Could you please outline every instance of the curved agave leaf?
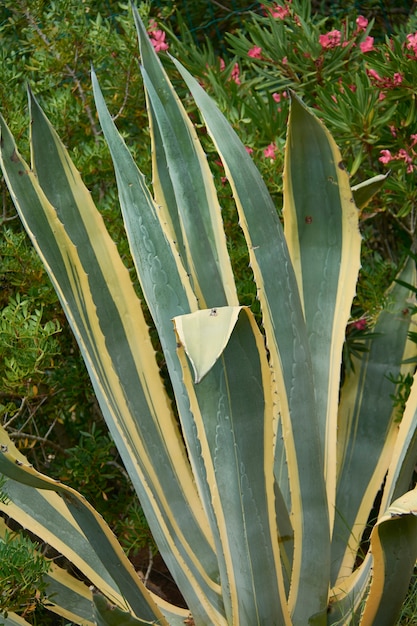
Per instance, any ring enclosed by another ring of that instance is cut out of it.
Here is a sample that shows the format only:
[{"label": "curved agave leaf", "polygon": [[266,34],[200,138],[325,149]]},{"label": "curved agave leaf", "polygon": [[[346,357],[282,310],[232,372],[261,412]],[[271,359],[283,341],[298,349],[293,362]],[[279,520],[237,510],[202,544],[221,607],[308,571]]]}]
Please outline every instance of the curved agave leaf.
[{"label": "curved agave leaf", "polygon": [[361,621],[361,626],[390,626],[396,622],[406,595],[417,557],[417,487],[395,501],[378,521],[371,534],[371,551],[373,558],[373,573],[370,591]]},{"label": "curved agave leaf", "polygon": [[67,570],[58,567],[52,563],[50,571],[44,577],[47,587],[48,601],[45,606],[52,612],[63,617],[70,622],[87,626],[95,626],[92,620],[93,610],[92,593],[90,588],[70,574]]},{"label": "curved agave leaf", "polygon": [[369,626],[373,623],[389,624],[394,623],[408,588],[411,574],[417,558],[416,546],[417,530],[416,526],[417,500],[416,487],[411,491],[406,491],[410,483],[410,478],[413,474],[417,452],[417,374],[414,374],[414,379],[401,422],[387,475],[381,506],[382,514],[371,536],[371,551],[375,561],[373,568],[374,574],[371,590],[364,614],[362,626]]},{"label": "curved agave leaf", "polygon": [[0,621],[1,619],[0,625],[3,626],[30,626],[30,622],[27,621],[18,615],[12,612],[8,612],[6,618],[4,615],[0,614]]},{"label": "curved agave leaf", "polygon": [[328,615],[328,626],[349,626],[352,624],[359,624],[364,605],[364,601],[369,591],[369,586],[372,564],[372,559],[369,551],[364,560],[351,576],[337,582],[337,585],[330,590]]},{"label": "curved agave leaf", "polygon": [[[332,585],[337,585],[352,573],[360,542],[377,494],[382,484],[391,461],[393,447],[398,433],[397,415],[392,403],[392,397],[396,389],[395,383],[390,382],[389,378],[397,379],[400,373],[412,372],[412,366],[400,364],[407,355],[408,348],[417,349],[407,339],[411,321],[407,302],[410,294],[402,285],[394,284],[388,295],[390,306],[387,310],[382,311],[374,328],[375,337],[370,341],[369,349],[355,367],[355,371],[348,374],[342,389],[339,412],[339,460],[335,522],[332,543],[333,564]],[[415,263],[410,259],[400,276],[409,283],[415,283]]]},{"label": "curved agave leaf", "polygon": [[93,592],[94,612],[94,619],[97,626],[137,626],[155,624],[155,621],[150,621],[136,618],[129,613],[123,611],[118,607],[110,603],[104,596],[97,592]]},{"label": "curved agave leaf", "polygon": [[91,507],[83,497],[74,490],[55,480],[41,474],[31,466],[24,462],[14,453],[13,446],[2,444],[0,452],[0,472],[13,479],[36,489],[55,491],[63,499],[70,514],[78,524],[106,569],[116,583],[121,594],[136,615],[144,619],[152,620],[159,619],[161,624],[165,623],[162,614],[146,589],[111,531],[99,514]]},{"label": "curved agave leaf", "polygon": [[413,476],[415,469],[415,460],[417,456],[417,392],[416,375],[414,375],[414,379],[410,395],[407,401],[403,417],[399,426],[399,431],[387,476],[386,486],[381,505],[381,511],[384,511],[392,500],[398,498],[405,493],[410,485],[410,476]]},{"label": "curved agave leaf", "polygon": [[[115,582],[100,560],[70,512],[64,500],[53,491],[38,490],[11,479],[6,482],[4,489],[9,501],[0,503],[0,509],[9,517],[17,522],[24,528],[31,528],[39,538],[50,545],[70,561],[98,588],[108,597],[124,606],[124,601]],[[27,460],[15,447],[8,437],[6,432],[0,427],[0,438],[2,449],[12,450],[15,459],[26,466]]]},{"label": "curved agave leaf", "polygon": [[[111,603],[102,595],[95,590],[93,594],[95,623],[99,626],[124,626],[151,625],[155,626],[161,622],[139,620]],[[192,623],[192,619],[188,611],[179,609],[175,612],[169,609],[164,611],[170,626],[183,626],[188,623]]]},{"label": "curved agave leaf", "polygon": [[[34,489],[9,479],[5,485],[6,492],[14,499],[6,505],[2,505],[3,512],[26,528],[31,528],[40,538],[60,552],[91,580],[96,590],[100,589],[110,601],[112,606],[124,607],[123,612],[126,612],[127,606],[123,596],[118,593],[117,586],[102,563],[93,550],[88,538],[81,532],[62,498],[52,491]],[[47,587],[48,600],[46,608],[64,617],[72,623],[84,626],[93,626],[93,601],[91,588],[51,562],[49,572],[44,577]],[[175,607],[149,592],[170,626],[182,625],[188,615],[188,611]],[[16,451],[16,457],[26,463],[26,459]],[[61,508],[64,514],[59,516]],[[3,526],[0,519],[0,531]],[[9,446],[14,448],[10,441]]]}]

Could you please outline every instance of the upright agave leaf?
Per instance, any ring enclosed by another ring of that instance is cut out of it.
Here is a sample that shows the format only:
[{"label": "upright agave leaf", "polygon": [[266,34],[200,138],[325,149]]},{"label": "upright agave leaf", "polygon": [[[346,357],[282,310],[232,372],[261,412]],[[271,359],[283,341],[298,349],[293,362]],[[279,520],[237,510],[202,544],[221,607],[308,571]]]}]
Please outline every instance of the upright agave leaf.
[{"label": "upright agave leaf", "polygon": [[[290,603],[293,623],[307,623],[313,613],[324,619],[327,604],[329,556],[328,548],[330,534],[323,466],[323,447],[320,441],[310,349],[296,278],[276,210],[260,176],[243,145],[218,109],[197,83],[181,65],[174,61],[187,84],[203,116],[208,130],[219,152],[234,193],[241,223],[247,242],[261,306],[266,337],[273,367],[273,375],[277,390],[277,401],[286,434],[285,443],[292,494],[292,523],[294,527],[294,558],[292,572]],[[308,501],[310,507],[307,514],[304,504]],[[303,109],[306,118],[312,115]],[[295,378],[298,392],[294,393]],[[320,140],[328,141],[326,135]]]},{"label": "upright agave leaf", "polygon": [[[337,424],[342,348],[359,272],[361,239],[358,224],[358,212],[350,190],[348,174],[345,170],[340,153],[332,137],[314,116],[306,114],[305,106],[294,96],[292,101],[287,141],[284,182],[284,213],[285,233],[301,296],[311,351],[314,383],[319,421],[320,436],[325,464],[324,470],[326,480],[330,519],[333,520],[336,494],[336,456]],[[309,188],[306,194],[306,180]]]}]

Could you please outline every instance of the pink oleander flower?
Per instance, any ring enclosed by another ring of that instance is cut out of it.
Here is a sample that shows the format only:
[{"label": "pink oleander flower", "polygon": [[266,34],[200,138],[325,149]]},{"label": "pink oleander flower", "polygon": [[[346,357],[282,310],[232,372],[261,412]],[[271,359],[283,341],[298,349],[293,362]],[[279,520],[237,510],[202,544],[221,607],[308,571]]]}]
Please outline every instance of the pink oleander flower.
[{"label": "pink oleander flower", "polygon": [[360,49],[362,53],[370,52],[370,51],[374,50],[374,46],[373,45],[374,41],[373,37],[368,36],[364,41],[359,44]]},{"label": "pink oleander flower", "polygon": [[284,7],[277,5],[272,11],[272,16],[275,18],[281,19],[282,20],[289,15],[289,9],[288,7]]},{"label": "pink oleander flower", "polygon": [[397,72],[395,74],[394,72],[393,80],[392,82],[394,86],[400,86],[403,81],[403,76],[401,73]]},{"label": "pink oleander flower", "polygon": [[367,73],[369,77],[373,78],[375,81],[379,82],[383,82],[383,80],[381,76],[373,69],[367,69]]},{"label": "pink oleander flower", "polygon": [[158,26],[155,19],[151,18],[149,21],[148,28],[148,34],[152,34],[154,31],[158,30]]},{"label": "pink oleander flower", "polygon": [[390,150],[385,149],[380,151],[381,156],[380,156],[378,160],[382,163],[384,164],[388,164],[394,158],[391,153]]},{"label": "pink oleander flower", "polygon": [[319,41],[323,49],[329,49],[337,47],[341,44],[341,32],[338,30],[333,30],[323,35],[319,35]]},{"label": "pink oleander flower", "polygon": [[406,46],[408,50],[412,50],[417,58],[417,32],[413,34],[408,34],[406,38],[407,42]]},{"label": "pink oleander flower", "polygon": [[413,163],[413,157],[417,156],[416,155],[413,149],[412,152],[413,156],[408,153],[404,148],[403,148],[398,151],[398,153],[396,157],[398,160],[403,160],[406,165],[407,165],[406,172],[408,173],[412,173],[416,167]]},{"label": "pink oleander flower", "polygon": [[356,23],[359,31],[365,31],[367,27],[368,23],[368,20],[363,16],[358,16],[357,20],[356,18]]},{"label": "pink oleander flower", "polygon": [[242,84],[241,83],[240,78],[240,71],[238,63],[236,62],[232,70],[231,77],[230,75],[230,80],[232,80],[238,85]]},{"label": "pink oleander flower", "polygon": [[163,30],[154,30],[150,32],[150,40],[156,52],[164,51],[168,50],[169,46],[165,40],[166,34]]},{"label": "pink oleander flower", "polygon": [[[240,71],[238,63],[236,62],[233,68],[230,76],[227,80],[233,80],[236,84],[240,85],[241,84],[240,77]],[[226,66],[225,62],[223,58],[219,57],[219,64],[220,70],[221,72],[225,70]]]},{"label": "pink oleander flower", "polygon": [[[401,85],[405,77],[399,72],[394,73],[393,77],[381,77],[375,70],[371,69],[367,69],[366,71],[371,80],[376,86],[387,90],[392,89]],[[380,101],[386,97],[386,96],[381,92],[379,96]]]},{"label": "pink oleander flower", "polygon": [[[230,76],[228,80],[233,80],[236,84],[240,85],[241,84],[239,76],[240,76],[240,71],[238,63],[236,62],[233,68]],[[220,71],[224,71],[226,67],[225,61],[220,57],[219,58]]]},{"label": "pink oleander flower", "polygon": [[269,158],[273,160],[276,158],[276,153],[277,147],[274,141],[267,146],[267,147],[263,152],[265,158]]},{"label": "pink oleander flower", "polygon": [[358,330],[365,330],[367,325],[366,320],[365,318],[361,318],[361,319],[354,321],[352,325]]},{"label": "pink oleander flower", "polygon": [[411,141],[412,139],[411,146],[413,146],[417,144],[417,134],[411,134],[410,137]]},{"label": "pink oleander flower", "polygon": [[412,158],[405,149],[401,148],[398,152],[397,158],[404,161],[404,162],[408,164],[412,163]]},{"label": "pink oleander flower", "polygon": [[282,99],[283,98],[287,98],[287,92],[285,91],[284,90],[281,94],[277,92],[274,92],[272,95],[273,100],[277,103],[280,103]]},{"label": "pink oleander flower", "polygon": [[265,7],[263,4],[262,6],[266,13],[269,12],[273,18],[277,18],[282,20],[286,18],[290,13],[289,7],[287,6],[284,7],[280,5],[277,4],[272,7]]},{"label": "pink oleander flower", "polygon": [[254,152],[253,148],[252,148],[249,146],[245,146],[245,148],[246,152],[250,155]]},{"label": "pink oleander flower", "polygon": [[258,46],[255,46],[248,51],[248,56],[252,58],[262,59],[262,48]]}]

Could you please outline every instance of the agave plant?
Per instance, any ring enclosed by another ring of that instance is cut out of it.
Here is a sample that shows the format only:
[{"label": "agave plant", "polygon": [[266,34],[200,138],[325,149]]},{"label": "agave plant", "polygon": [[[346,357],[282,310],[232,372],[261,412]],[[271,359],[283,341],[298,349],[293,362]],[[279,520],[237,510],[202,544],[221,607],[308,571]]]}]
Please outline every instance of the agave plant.
[{"label": "agave plant", "polygon": [[[379,315],[361,360],[355,358],[341,385],[341,358],[360,265],[360,240],[357,205],[365,203],[382,180],[372,180],[352,192],[337,146],[319,119],[293,93],[288,124],[284,180],[284,225],[250,156],[218,108],[179,62],[172,60],[191,93],[225,167],[246,241],[262,314],[261,328],[250,310],[239,302],[214,182],[198,137],[134,9],[151,130],[153,173],[151,192],[109,114],[94,71],[91,77],[101,126],[113,158],[123,219],[143,297],[157,329],[175,399],[173,408],[161,377],[142,307],[128,273],[80,176],[34,96],[30,94],[32,165],[25,164],[3,119],[1,123],[1,167],[18,212],[54,284],[85,361],[103,413],[145,513],[157,545],[187,603],[188,611],[171,605],[147,590],[103,519],[75,490],[34,470],[1,428],[0,470],[7,478],[1,510],[64,555],[82,572],[87,584],[53,564],[45,577],[48,608],[78,625],[140,624],[221,626],[359,624],[392,626],[403,601],[417,555],[417,493],[410,489],[417,449],[417,383],[412,386],[401,421],[391,399],[401,376],[414,371],[405,361],[416,355],[416,346],[408,339],[413,310],[405,283],[415,285],[415,263],[409,260],[387,295],[388,306]],[[362,540],[372,511],[376,517],[367,551]],[[23,618],[9,612],[3,624],[26,624]]]}]

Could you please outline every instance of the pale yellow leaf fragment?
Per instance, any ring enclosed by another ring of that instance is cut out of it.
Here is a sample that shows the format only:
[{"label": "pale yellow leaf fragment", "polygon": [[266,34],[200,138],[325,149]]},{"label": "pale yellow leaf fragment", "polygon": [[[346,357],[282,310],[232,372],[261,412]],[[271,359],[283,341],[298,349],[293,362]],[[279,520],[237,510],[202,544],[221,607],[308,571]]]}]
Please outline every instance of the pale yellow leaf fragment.
[{"label": "pale yellow leaf fragment", "polygon": [[213,366],[221,355],[227,344],[243,307],[239,306],[228,306],[201,310],[186,315],[175,317],[173,321],[179,344],[182,345],[192,365],[194,373],[194,382],[198,384]]}]

